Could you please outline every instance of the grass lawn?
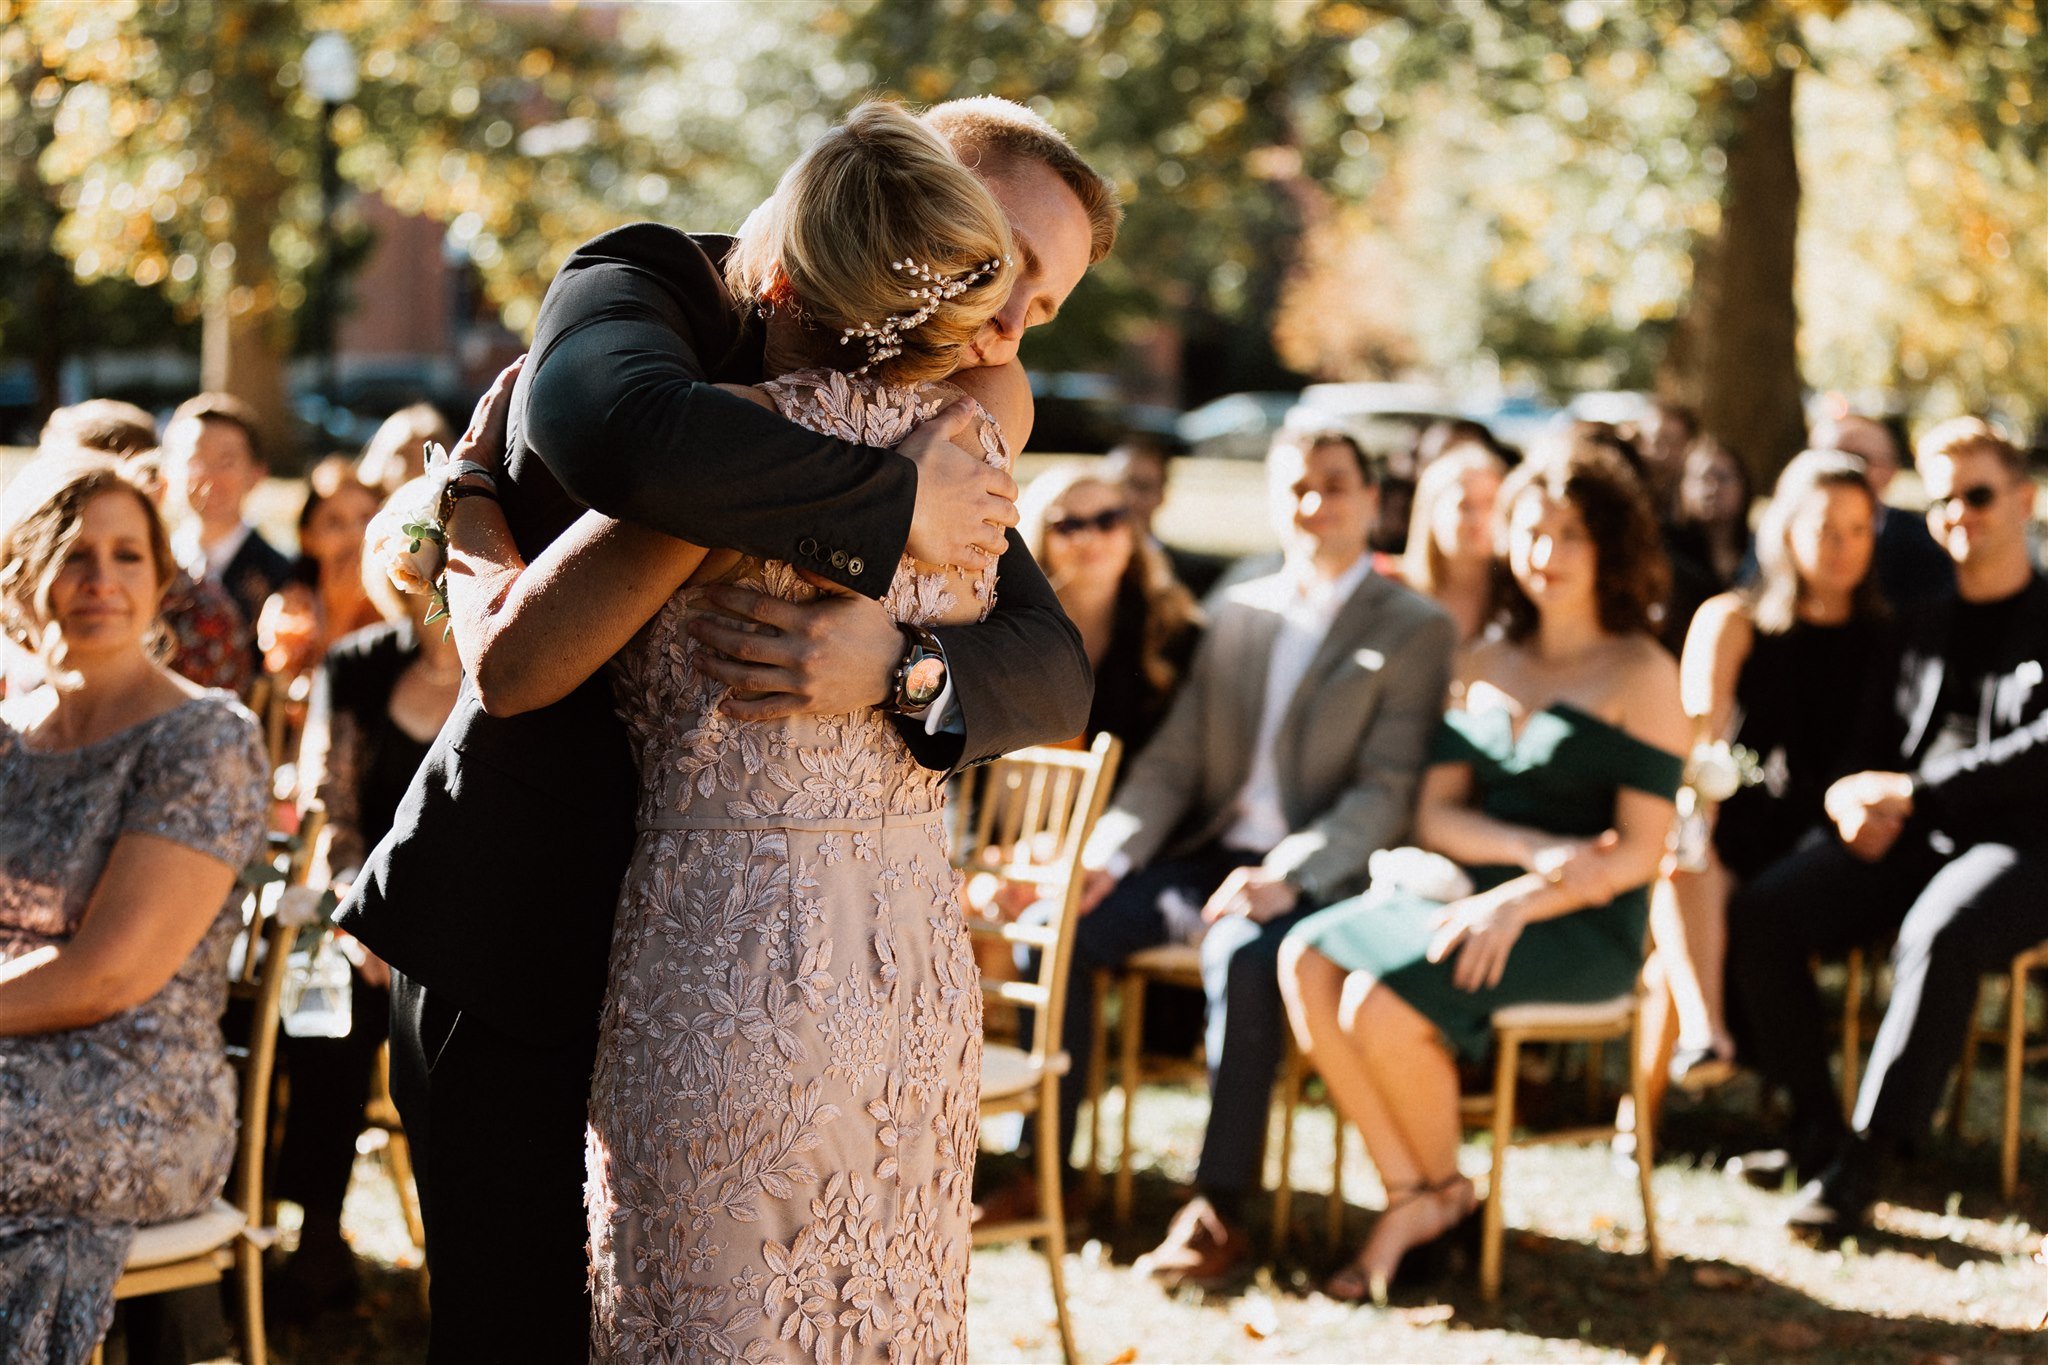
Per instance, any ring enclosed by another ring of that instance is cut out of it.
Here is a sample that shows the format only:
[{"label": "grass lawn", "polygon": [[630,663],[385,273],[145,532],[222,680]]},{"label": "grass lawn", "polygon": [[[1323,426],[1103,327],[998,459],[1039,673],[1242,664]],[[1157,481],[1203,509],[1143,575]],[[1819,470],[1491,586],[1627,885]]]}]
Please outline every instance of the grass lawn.
[{"label": "grass lawn", "polygon": [[[1384,1310],[1339,1304],[1315,1292],[1336,1259],[1322,1240],[1332,1132],[1327,1110],[1309,1108],[1297,1123],[1295,1242],[1228,1292],[1167,1294],[1129,1272],[1129,1262],[1159,1238],[1194,1167],[1206,1102],[1185,1087],[1141,1091],[1137,1113],[1138,1202],[1130,1227],[1075,1232],[1067,1279],[1083,1359],[1093,1362],[1594,1360],[1898,1362],[1902,1365],[2043,1360],[2048,1338],[2032,1331],[2048,1304],[2048,1273],[2030,1259],[2040,1244],[2037,1184],[2048,1171],[2048,1156],[2031,1147],[2023,1156],[2021,1193],[2011,1206],[1996,1199],[1996,1148],[1937,1139],[1880,1210],[1875,1234],[1831,1250],[1799,1243],[1775,1225],[1787,1199],[1724,1178],[1720,1157],[1754,1143],[1755,1086],[1740,1082],[1704,1103],[1677,1102],[1664,1121],[1656,1193],[1669,1266],[1659,1279],[1648,1271],[1633,1178],[1603,1148],[1535,1147],[1511,1155],[1507,1183],[1509,1238],[1501,1303],[1482,1305],[1470,1275]],[[394,1365],[419,1359],[424,1328],[416,1257],[380,1166],[364,1158],[351,1193],[346,1223],[368,1272],[369,1294],[360,1310],[274,1334],[275,1358],[290,1365]],[[1059,1360],[1045,1262],[1020,1245],[977,1251],[969,1289],[976,1361]],[[1347,1172],[1347,1242],[1362,1237],[1380,1192],[1354,1140]],[[1995,1087],[1988,1073],[1977,1086],[1974,1133],[1995,1132]],[[1576,1083],[1556,1088],[1550,1107],[1564,1123],[1578,1116]],[[1489,1153],[1479,1141],[1465,1151],[1466,1170],[1483,1173]],[[2036,1134],[2048,1089],[2037,1084],[2029,1111]]]}]

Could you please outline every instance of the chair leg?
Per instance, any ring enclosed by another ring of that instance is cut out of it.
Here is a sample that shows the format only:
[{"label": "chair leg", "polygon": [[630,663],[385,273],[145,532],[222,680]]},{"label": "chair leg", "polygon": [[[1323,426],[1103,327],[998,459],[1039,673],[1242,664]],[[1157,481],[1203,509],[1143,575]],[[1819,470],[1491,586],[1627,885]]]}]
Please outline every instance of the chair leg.
[{"label": "chair leg", "polygon": [[263,1301],[263,1265],[261,1249],[245,1237],[237,1241],[234,1254],[239,1282],[241,1365],[267,1365],[267,1340],[265,1332]]},{"label": "chair leg", "polygon": [[1980,1012],[1984,1003],[1981,980],[1974,996],[1946,1125],[1951,1137],[1963,1137],[1967,1114],[1968,1101],[1984,1035],[1980,1023]]},{"label": "chair leg", "polygon": [[1102,1102],[1107,1083],[1108,1041],[1105,1025],[1107,1002],[1111,986],[1111,976],[1107,970],[1096,970],[1092,976],[1094,1030],[1090,1045],[1087,1099],[1089,1112],[1087,1158],[1083,1166],[1082,1195],[1084,1206],[1092,1212],[1098,1207],[1101,1195],[1103,1154],[1101,1134]]},{"label": "chair leg", "polygon": [[416,1248],[424,1251],[424,1225],[419,1206],[416,1179],[410,1156],[409,1143],[402,1131],[390,1131],[383,1152],[385,1165],[396,1190],[408,1234]]},{"label": "chair leg", "polygon": [[1333,1121],[1333,1161],[1329,1202],[1326,1209],[1326,1242],[1332,1253],[1341,1252],[1347,1208],[1343,1185],[1346,1123],[1342,1113],[1333,1100],[1331,1105]]},{"label": "chair leg", "polygon": [[1498,1049],[1493,1100],[1493,1146],[1490,1176],[1483,1219],[1480,1275],[1482,1300],[1492,1304],[1499,1296],[1504,1238],[1504,1209],[1503,1182],[1506,1151],[1511,1143],[1514,1124],[1514,1107],[1520,1043],[1519,1034],[1503,1031],[1497,1038]]},{"label": "chair leg", "polygon": [[105,1365],[104,1343],[96,1343],[89,1358],[89,1365]]},{"label": "chair leg", "polygon": [[1305,1060],[1290,1041],[1279,1080],[1280,1102],[1280,1124],[1272,1221],[1272,1244],[1275,1251],[1291,1243],[1293,1234],[1291,1165],[1293,1153],[1294,1126],[1308,1073]]},{"label": "chair leg", "polygon": [[1644,1222],[1646,1249],[1654,1273],[1661,1277],[1665,1267],[1665,1259],[1656,1224],[1652,1178],[1655,1150],[1655,1117],[1650,1096],[1651,1078],[1646,1067],[1641,1064],[1643,1017],[1639,1009],[1630,1041],[1631,1077],[1635,1119],[1633,1136]]},{"label": "chair leg", "polygon": [[2005,1082],[2001,1147],[2001,1193],[2006,1201],[2013,1199],[2017,1185],[2022,1089],[2026,1047],[2025,1016],[2027,971],[2016,962],[2010,973],[2005,1050]]},{"label": "chair leg", "polygon": [[1114,1178],[1113,1213],[1115,1226],[1120,1229],[1128,1223],[1133,1203],[1134,1163],[1132,1149],[1133,1110],[1140,1077],[1140,1052],[1147,979],[1140,973],[1125,973],[1121,983],[1123,1014],[1120,1029],[1119,1079],[1123,1101],[1120,1117],[1120,1144]]},{"label": "chair leg", "polygon": [[[1040,1142],[1037,1146],[1039,1203],[1048,1227],[1044,1235],[1053,1300],[1064,1360],[1070,1365],[1077,1359],[1064,1278],[1064,1258],[1066,1251],[1065,1219],[1061,1186],[1061,1171],[1064,1161],[1054,1143]],[[1057,1113],[1057,1080],[1049,1077],[1041,1084],[1040,1114]]]},{"label": "chair leg", "polygon": [[1861,1032],[1866,984],[1865,961],[1863,949],[1856,947],[1850,949],[1845,960],[1843,1102],[1845,1120],[1853,1116],[1857,1092],[1860,1086],[1861,1050]]}]

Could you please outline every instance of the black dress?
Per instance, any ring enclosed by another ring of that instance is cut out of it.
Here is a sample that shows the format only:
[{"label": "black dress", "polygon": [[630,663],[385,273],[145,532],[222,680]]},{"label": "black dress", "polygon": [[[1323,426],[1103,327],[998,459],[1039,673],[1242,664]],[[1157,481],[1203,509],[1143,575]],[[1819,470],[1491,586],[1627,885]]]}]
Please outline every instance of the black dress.
[{"label": "black dress", "polygon": [[[344,839],[334,849],[338,877],[351,877],[364,855],[389,832],[397,808],[427,752],[429,745],[408,735],[390,717],[390,701],[402,674],[418,656],[418,643],[409,621],[366,628],[335,642],[317,676],[309,724],[323,715],[332,740],[327,767],[314,788]],[[306,1226],[337,1231],[377,1054],[389,1031],[389,991],[366,984],[359,975],[353,978],[350,1034],[343,1038],[283,1037],[281,1051],[291,1088],[277,1170],[278,1193],[306,1208]]]},{"label": "black dress", "polygon": [[1086,736],[1089,741],[1107,731],[1123,743],[1122,769],[1128,771],[1132,760],[1154,733],[1170,706],[1179,680],[1185,677],[1202,630],[1190,621],[1166,643],[1163,655],[1174,671],[1175,687],[1158,688],[1147,675],[1142,662],[1147,623],[1147,605],[1141,585],[1127,578],[1120,588],[1115,605],[1109,645],[1096,671],[1095,691],[1088,718]]},{"label": "black dress", "polygon": [[1764,780],[1738,792],[1720,807],[1713,842],[1725,866],[1745,880],[1788,851],[1824,817],[1823,798],[1829,785],[1846,772],[1865,697],[1889,655],[1888,631],[1876,622],[1860,620],[1827,627],[1798,621],[1783,635],[1757,632],[1736,684],[1737,727],[1733,742],[1756,752]]}]

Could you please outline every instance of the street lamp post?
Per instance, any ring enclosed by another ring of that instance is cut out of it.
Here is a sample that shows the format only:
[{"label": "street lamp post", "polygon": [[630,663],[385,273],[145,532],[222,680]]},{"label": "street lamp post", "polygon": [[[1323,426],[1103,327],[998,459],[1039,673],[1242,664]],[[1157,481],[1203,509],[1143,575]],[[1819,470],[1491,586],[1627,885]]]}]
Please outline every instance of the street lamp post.
[{"label": "street lamp post", "polygon": [[321,31],[310,40],[301,62],[306,91],[320,102],[321,263],[317,307],[321,361],[321,391],[330,408],[338,404],[339,392],[336,347],[336,326],[339,292],[337,287],[335,222],[341,190],[333,122],[339,106],[355,98],[359,85],[356,54],[346,38],[336,31]]}]

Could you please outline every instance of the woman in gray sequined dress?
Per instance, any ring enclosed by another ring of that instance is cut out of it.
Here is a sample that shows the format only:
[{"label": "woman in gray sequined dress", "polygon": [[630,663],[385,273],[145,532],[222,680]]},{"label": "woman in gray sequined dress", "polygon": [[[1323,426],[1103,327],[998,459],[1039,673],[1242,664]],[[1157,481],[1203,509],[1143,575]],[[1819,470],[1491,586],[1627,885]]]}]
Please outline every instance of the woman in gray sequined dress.
[{"label": "woman in gray sequined dress", "polygon": [[262,846],[267,767],[255,721],[228,694],[202,690],[157,666],[149,648],[162,593],[174,569],[162,524],[146,495],[107,460],[50,456],[25,468],[0,502],[0,623],[14,641],[38,653],[51,682],[0,703],[0,1361],[10,1365],[69,1365],[87,1359],[112,1318],[112,1292],[137,1227],[189,1216],[207,1207],[224,1185],[233,1158],[237,1095],[220,1034],[229,948],[240,922],[233,890],[238,871]]}]

